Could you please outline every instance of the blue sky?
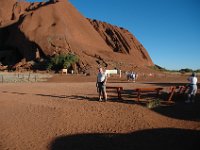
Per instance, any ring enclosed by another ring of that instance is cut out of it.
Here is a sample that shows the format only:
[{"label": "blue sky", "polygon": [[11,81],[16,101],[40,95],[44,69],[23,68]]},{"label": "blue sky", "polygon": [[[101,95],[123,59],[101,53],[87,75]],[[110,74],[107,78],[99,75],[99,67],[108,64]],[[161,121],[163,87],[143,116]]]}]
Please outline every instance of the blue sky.
[{"label": "blue sky", "polygon": [[107,22],[117,26],[126,28],[140,41],[147,50],[154,63],[163,67],[167,69],[174,69],[178,70],[183,68],[200,69],[200,4],[200,0],[68,0],[86,17]]}]

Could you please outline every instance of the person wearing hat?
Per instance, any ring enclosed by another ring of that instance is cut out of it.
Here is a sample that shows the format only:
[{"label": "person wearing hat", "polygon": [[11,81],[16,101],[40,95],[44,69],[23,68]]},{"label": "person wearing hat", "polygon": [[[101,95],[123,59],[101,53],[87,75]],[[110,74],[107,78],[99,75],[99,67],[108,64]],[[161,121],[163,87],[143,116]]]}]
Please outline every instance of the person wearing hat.
[{"label": "person wearing hat", "polygon": [[96,81],[97,90],[99,94],[99,101],[102,101],[102,95],[105,102],[107,99],[106,87],[107,77],[106,73],[104,72],[102,68],[98,68],[100,69],[97,71],[99,71],[97,77],[97,83]]},{"label": "person wearing hat", "polygon": [[186,102],[185,100],[186,103],[195,102],[194,98],[197,92],[197,81],[198,81],[195,73],[193,71],[192,75],[188,78],[189,83],[188,88],[189,86],[188,94]]}]

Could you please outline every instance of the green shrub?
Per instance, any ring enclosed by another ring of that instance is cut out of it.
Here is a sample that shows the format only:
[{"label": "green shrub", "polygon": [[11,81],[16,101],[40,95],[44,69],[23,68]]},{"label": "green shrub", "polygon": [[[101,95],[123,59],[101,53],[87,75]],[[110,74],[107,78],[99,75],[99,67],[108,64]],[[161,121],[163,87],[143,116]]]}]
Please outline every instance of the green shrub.
[{"label": "green shrub", "polygon": [[180,69],[179,72],[184,73],[194,72],[192,71],[194,70],[187,68],[183,69]]},{"label": "green shrub", "polygon": [[153,99],[149,101],[146,106],[147,106],[147,108],[151,109],[159,106],[160,104],[160,99]]},{"label": "green shrub", "polygon": [[49,70],[53,69],[54,70],[59,70],[64,68],[66,69],[70,67],[72,65],[78,62],[79,60],[77,56],[73,54],[69,53],[70,54],[64,54],[56,55],[50,59],[50,63],[49,61],[47,69]]}]

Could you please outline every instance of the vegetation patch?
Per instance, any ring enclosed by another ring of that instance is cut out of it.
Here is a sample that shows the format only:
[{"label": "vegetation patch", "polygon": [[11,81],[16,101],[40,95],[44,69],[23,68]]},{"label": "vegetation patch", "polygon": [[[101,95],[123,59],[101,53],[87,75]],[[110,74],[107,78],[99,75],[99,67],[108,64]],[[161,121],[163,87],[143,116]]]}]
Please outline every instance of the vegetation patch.
[{"label": "vegetation patch", "polygon": [[56,55],[50,59],[49,64],[48,62],[47,69],[50,70],[54,70],[67,69],[74,64],[76,64],[79,60],[77,56],[73,54],[69,53],[70,54],[64,54]]},{"label": "vegetation patch", "polygon": [[150,100],[149,100],[147,104],[146,103],[147,108],[151,109],[156,107],[160,106],[160,99],[152,99]]}]

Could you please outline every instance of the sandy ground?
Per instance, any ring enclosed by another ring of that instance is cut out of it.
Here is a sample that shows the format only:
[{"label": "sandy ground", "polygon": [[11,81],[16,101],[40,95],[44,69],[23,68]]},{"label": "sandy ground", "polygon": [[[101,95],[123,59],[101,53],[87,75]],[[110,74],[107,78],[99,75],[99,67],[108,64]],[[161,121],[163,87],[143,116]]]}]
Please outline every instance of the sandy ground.
[{"label": "sandy ground", "polygon": [[[200,149],[200,104],[198,100],[193,104],[185,104],[182,100],[171,104],[166,104],[153,109],[149,109],[142,103],[137,103],[135,97],[131,95],[127,96],[123,95],[123,101],[117,100],[115,91],[108,91],[108,102],[98,102],[95,84],[95,77],[77,76],[63,76],[57,75],[47,82],[39,83],[6,83],[0,84],[0,150],[71,150],[116,149],[124,150],[125,149],[169,149]],[[178,79],[174,78],[167,79],[159,78],[152,80],[140,80],[136,83],[128,82],[123,79],[119,80],[113,79],[109,79],[108,85],[114,85],[123,86],[126,91],[139,87],[148,87],[153,86],[164,87],[166,90],[169,83],[173,84]],[[184,78],[179,78],[179,84],[184,82]]]}]

